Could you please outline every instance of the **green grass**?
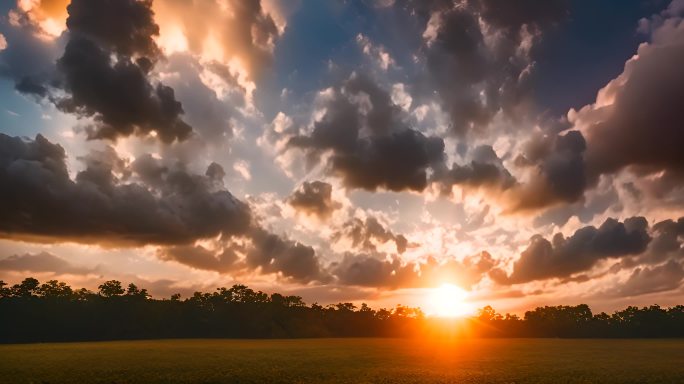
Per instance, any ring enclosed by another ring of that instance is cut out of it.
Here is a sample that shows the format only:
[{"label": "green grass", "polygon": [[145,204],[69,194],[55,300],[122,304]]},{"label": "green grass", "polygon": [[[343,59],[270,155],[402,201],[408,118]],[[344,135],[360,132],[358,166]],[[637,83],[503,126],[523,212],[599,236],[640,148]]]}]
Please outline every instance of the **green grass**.
[{"label": "green grass", "polygon": [[307,339],[303,340],[179,340],[11,345],[0,345],[0,383],[315,383],[610,383],[684,383],[684,340],[575,340],[553,339],[478,339],[442,342],[401,339]]}]

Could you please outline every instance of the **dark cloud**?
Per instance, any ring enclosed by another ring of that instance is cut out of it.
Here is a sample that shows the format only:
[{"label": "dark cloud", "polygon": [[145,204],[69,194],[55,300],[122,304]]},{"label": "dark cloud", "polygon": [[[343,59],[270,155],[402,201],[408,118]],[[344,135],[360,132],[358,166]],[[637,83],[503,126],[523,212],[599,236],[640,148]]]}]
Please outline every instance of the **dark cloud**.
[{"label": "dark cloud", "polygon": [[[224,273],[248,269],[268,274],[275,273],[298,282],[325,281],[326,277],[313,248],[268,232],[253,221],[251,209],[225,190],[221,180],[224,173],[220,165],[212,162],[204,176],[187,172],[182,163],[167,165],[149,155],[139,156],[132,164],[120,159],[111,147],[79,158],[86,166],[73,180],[68,176],[64,149],[39,135],[32,142],[0,134],[0,184],[9,187],[0,189],[0,198],[6,205],[0,220],[0,236],[8,238],[135,246],[150,244],[168,245],[158,252],[162,260],[173,260],[194,268]],[[194,244],[197,239],[218,238],[219,244],[215,250]]]},{"label": "dark cloud", "polygon": [[341,261],[331,265],[332,273],[344,284],[372,287],[380,287],[394,289],[416,287],[433,287],[441,282],[454,282],[465,288],[469,288],[481,280],[485,272],[491,269],[494,264],[492,257],[486,251],[480,254],[466,258],[462,261],[451,259],[441,262],[432,257],[421,263],[404,263],[396,256],[389,259],[365,254],[356,255],[346,254]]},{"label": "dark cloud", "polygon": [[29,272],[46,272],[58,274],[75,274],[82,275],[95,272],[95,270],[76,266],[64,259],[47,252],[42,252],[34,254],[27,253],[20,255],[12,255],[6,258],[0,259],[0,270],[6,271]]},{"label": "dark cloud", "polygon": [[324,102],[325,113],[321,120],[316,122],[311,136],[297,136],[291,139],[290,146],[304,149],[311,158],[318,158],[323,151],[332,151],[328,164],[332,173],[342,178],[345,186],[370,190],[383,189],[395,191],[407,190],[422,191],[428,184],[427,173],[428,169],[443,162],[444,154],[444,143],[441,138],[427,137],[418,131],[408,128],[401,113],[401,109],[391,101],[389,94],[363,76],[353,74],[341,87],[333,89],[331,97]]},{"label": "dark cloud", "polygon": [[666,22],[652,33],[652,42],[640,46],[637,52],[638,57],[632,58],[626,63],[624,71],[618,78],[609,84],[603,92],[609,93],[613,103],[605,106],[593,105],[597,118],[591,122],[586,132],[588,142],[587,159],[588,166],[591,171],[598,174],[615,172],[624,167],[640,168],[644,171],[657,172],[663,171],[679,175],[680,183],[684,178],[684,156],[679,143],[684,142],[684,132],[681,127],[684,116],[680,101],[684,98],[684,79],[681,75],[681,69],[684,64],[684,25],[675,19]]},{"label": "dark cloud", "polygon": [[653,241],[650,245],[650,250],[656,253],[663,254],[679,251],[681,250],[681,244],[680,239],[684,240],[684,218],[680,218],[677,220],[664,220],[653,225],[653,231],[655,235]]},{"label": "dark cloud", "polygon": [[294,191],[288,200],[289,204],[299,211],[316,216],[323,219],[327,218],[337,209],[342,205],[332,199],[332,185],[319,181],[304,182],[298,190]]},{"label": "dark cloud", "polygon": [[670,260],[664,264],[653,267],[644,267],[636,268],[624,284],[615,291],[616,294],[622,296],[635,296],[650,293],[667,291],[679,288],[684,280],[684,268],[680,263]]},{"label": "dark cloud", "polygon": [[526,146],[524,155],[516,159],[519,164],[532,166],[532,174],[530,180],[518,186],[510,196],[509,209],[514,211],[536,209],[559,203],[572,203],[582,198],[589,182],[584,161],[584,153],[586,149],[586,141],[579,131],[569,131],[559,135],[538,137],[533,138]]},{"label": "dark cloud", "polygon": [[41,32],[40,28],[24,13],[14,9],[12,13],[16,18],[15,25],[5,22],[0,22],[0,31],[5,37],[7,44],[6,48],[0,51],[0,76],[8,78],[15,82],[15,86],[20,92],[37,95],[42,98],[48,94],[45,84],[55,80],[54,65],[55,61],[59,56],[63,47],[62,38],[55,41],[47,41],[39,36]]},{"label": "dark cloud", "polygon": [[[661,14],[642,21],[650,32],[650,41],[640,45],[635,56],[626,62],[623,72],[599,91],[595,104],[586,106],[577,111],[572,110],[569,114],[570,120],[574,127],[582,131],[587,143],[584,155],[585,188],[594,186],[600,175],[616,174],[625,168],[640,178],[638,182],[641,192],[661,203],[681,203],[681,196],[673,198],[667,194],[674,193],[681,195],[684,185],[684,158],[678,144],[684,141],[684,134],[680,128],[684,115],[679,102],[684,96],[684,81],[680,75],[684,60],[684,25],[681,21],[681,9],[671,6]],[[577,192],[583,183],[576,182],[570,191]],[[579,170],[574,173],[580,182]]]},{"label": "dark cloud", "polygon": [[445,192],[450,192],[453,185],[457,185],[466,188],[477,188],[482,187],[492,189],[506,190],[517,184],[516,180],[508,171],[504,166],[501,160],[496,154],[491,146],[487,145],[482,145],[474,148],[472,152],[472,159],[469,164],[461,165],[454,163],[451,169],[437,170],[432,179],[441,185]]},{"label": "dark cloud", "polygon": [[192,132],[192,128],[182,120],[183,108],[176,98],[173,89],[160,83],[153,84],[148,75],[161,53],[152,38],[160,33],[151,8],[152,1],[122,0],[109,0],[98,2],[75,0],[68,7],[67,32],[60,38],[66,41],[63,55],[55,62],[51,55],[52,51],[31,40],[30,29],[38,27],[27,21],[21,32],[28,36],[12,41],[12,46],[23,41],[30,43],[28,47],[17,47],[2,53],[3,74],[13,78],[19,91],[52,101],[60,110],[82,117],[92,117],[95,123],[87,128],[88,137],[92,139],[114,139],[121,136],[138,135],[147,135],[154,131],[162,141],[169,143],[186,139]]},{"label": "dark cloud", "polygon": [[381,287],[389,287],[393,288],[404,287],[407,280],[411,280],[414,276],[413,265],[402,265],[400,259],[395,257],[391,260],[385,260],[369,255],[356,255],[346,254],[341,262],[332,265],[332,271],[338,278],[342,284],[362,286]]},{"label": "dark cloud", "polygon": [[152,58],[158,56],[160,52],[152,37],[159,35],[159,28],[154,20],[154,14],[152,10],[152,0],[99,0],[95,6],[91,0],[71,0],[71,3],[67,6],[68,16],[66,23],[70,33],[85,36],[96,41],[99,45],[116,54],[129,57],[136,55]]},{"label": "dark cloud", "polygon": [[164,247],[157,252],[157,255],[160,259],[168,261],[174,261],[192,268],[203,270],[214,271],[221,273],[228,273],[236,270],[236,264],[238,257],[232,249],[228,248],[221,248],[218,253],[199,245],[181,245],[179,246]]},{"label": "dark cloud", "polygon": [[514,284],[546,279],[568,277],[576,273],[586,271],[595,265],[600,260],[641,254],[646,250],[651,238],[648,232],[648,224],[643,217],[631,217],[622,222],[613,219],[608,219],[598,228],[591,226],[581,228],[568,238],[559,233],[554,236],[551,242],[538,235],[533,236],[527,248],[514,264],[512,273],[507,277],[499,268],[492,271],[491,276],[495,281],[506,284]]},{"label": "dark cloud", "polygon": [[88,130],[89,137],[113,139],[134,134],[143,135],[155,131],[163,142],[186,139],[192,131],[191,127],[179,117],[183,112],[181,104],[175,99],[174,90],[162,84],[152,85],[148,80],[145,68],[140,65],[141,61],[134,62],[126,57],[121,57],[112,65],[109,51],[102,49],[90,39],[72,37],[65,49],[64,55],[58,60],[57,66],[64,78],[64,87],[70,96],[57,99],[57,106],[63,111],[83,116],[95,117],[96,125]]},{"label": "dark cloud", "polygon": [[336,242],[342,239],[349,239],[352,243],[352,247],[368,252],[373,252],[377,251],[377,244],[384,244],[390,241],[394,242],[398,253],[404,253],[409,245],[408,240],[402,235],[398,235],[383,226],[376,218],[371,216],[363,220],[358,218],[354,218],[345,223],[342,228],[333,233],[331,239]]},{"label": "dark cloud", "polygon": [[253,268],[260,268],[262,273],[278,273],[295,281],[306,283],[312,281],[327,281],[328,277],[324,272],[315,251],[312,247],[302,244],[263,230],[257,229],[252,235],[252,248],[248,250],[245,261],[247,266]]},{"label": "dark cloud", "polygon": [[527,1],[519,6],[500,1],[486,0],[476,0],[464,2],[444,1],[411,1],[409,8],[412,12],[425,20],[426,26],[423,36],[426,40],[423,49],[426,60],[428,79],[426,89],[427,97],[435,89],[441,101],[442,109],[450,116],[453,133],[463,135],[471,131],[481,131],[486,128],[495,114],[500,111],[512,118],[519,119],[520,111],[530,104],[531,83],[529,78],[535,63],[530,50],[541,37],[542,29],[563,19],[567,12],[562,1],[539,2]]},{"label": "dark cloud", "polygon": [[668,219],[657,223],[652,226],[652,235],[653,239],[650,243],[646,252],[630,260],[626,260],[623,264],[624,267],[629,267],[641,264],[658,264],[666,261],[670,259],[678,261],[684,260],[684,248],[681,247],[684,242],[684,217],[677,220]]},{"label": "dark cloud", "polygon": [[[250,225],[251,215],[249,208],[224,189],[218,189],[210,177],[190,173],[180,164],[170,167],[149,156],[141,156],[128,166],[122,164],[115,154],[105,152],[83,157],[86,168],[71,179],[67,171],[65,149],[39,135],[33,140],[26,141],[0,134],[0,184],[7,187],[0,189],[0,199],[6,204],[0,219],[0,231],[4,237],[113,244],[181,244],[203,238],[244,233]],[[124,180],[125,174],[132,174],[132,180]],[[124,175],[120,179],[115,173]]]},{"label": "dark cloud", "polygon": [[563,226],[569,221],[571,217],[577,217],[583,223],[588,223],[596,216],[609,210],[615,212],[619,212],[623,207],[615,188],[610,188],[606,191],[598,191],[592,194],[585,194],[584,198],[574,203],[551,207],[539,214],[534,220],[534,226],[537,227],[547,225]]},{"label": "dark cloud", "polygon": [[287,280],[302,283],[308,283],[313,281],[328,282],[329,276],[320,263],[319,258],[313,248],[255,226],[239,238],[226,239],[209,248],[199,245],[186,245],[166,247],[158,249],[158,257],[163,260],[174,261],[192,268],[236,275],[258,271],[263,274],[278,274]]}]

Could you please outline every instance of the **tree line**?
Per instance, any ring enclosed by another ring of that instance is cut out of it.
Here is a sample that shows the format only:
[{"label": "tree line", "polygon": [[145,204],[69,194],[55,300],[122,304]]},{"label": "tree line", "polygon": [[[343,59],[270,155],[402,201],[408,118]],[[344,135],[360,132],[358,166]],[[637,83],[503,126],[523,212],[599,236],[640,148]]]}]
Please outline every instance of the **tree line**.
[{"label": "tree line", "polygon": [[593,314],[588,305],[539,307],[525,313],[523,317],[509,314],[501,315],[489,306],[480,309],[477,315],[460,319],[443,319],[428,317],[419,309],[399,305],[395,308],[374,310],[365,304],[340,303],[324,306],[317,304],[307,305],[300,297],[255,291],[244,285],[235,285],[230,288],[219,288],[212,292],[196,292],[185,300],[177,293],[166,299],[152,299],[146,290],[131,284],[125,286],[117,280],[105,281],[95,293],[84,288],[74,289],[65,283],[53,280],[42,283],[33,278],[26,278],[21,283],[10,286],[0,280],[0,339],[1,343],[174,338],[290,338],[313,337],[414,337],[443,336],[606,338],[631,337],[684,337],[684,305],[665,308],[656,305],[640,308],[632,306],[609,315],[605,313]]}]

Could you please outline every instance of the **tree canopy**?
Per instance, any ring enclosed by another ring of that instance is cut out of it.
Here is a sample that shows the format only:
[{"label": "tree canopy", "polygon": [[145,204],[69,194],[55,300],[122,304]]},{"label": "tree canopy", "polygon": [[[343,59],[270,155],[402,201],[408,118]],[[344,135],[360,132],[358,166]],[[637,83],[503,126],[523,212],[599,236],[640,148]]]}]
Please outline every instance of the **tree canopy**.
[{"label": "tree canopy", "polygon": [[255,291],[244,285],[217,288],[214,292],[196,292],[186,299],[175,293],[168,299],[152,299],[147,291],[131,283],[125,288],[121,281],[109,280],[100,285],[97,292],[73,288],[62,282],[51,280],[42,283],[31,277],[11,286],[0,280],[0,343],[24,342],[172,338],[276,338],[299,337],[412,337],[450,335],[492,337],[684,337],[684,304],[664,309],[657,305],[640,308],[632,306],[612,314],[593,313],[587,304],[537,307],[522,316],[497,313],[490,305],[480,309],[477,315],[457,320],[450,320],[426,317],[420,309],[399,305],[394,308],[374,310],[366,304],[340,303],[324,306],[315,303],[308,306],[301,297]]}]

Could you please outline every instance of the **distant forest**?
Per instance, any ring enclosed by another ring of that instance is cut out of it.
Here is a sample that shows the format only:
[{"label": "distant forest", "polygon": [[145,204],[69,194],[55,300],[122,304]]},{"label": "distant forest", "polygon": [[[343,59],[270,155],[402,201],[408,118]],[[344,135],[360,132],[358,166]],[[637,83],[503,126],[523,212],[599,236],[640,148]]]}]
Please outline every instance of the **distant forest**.
[{"label": "distant forest", "polygon": [[593,314],[588,305],[539,307],[525,313],[523,317],[499,314],[489,306],[480,309],[477,315],[461,319],[442,319],[426,317],[420,309],[400,306],[390,309],[373,310],[365,304],[358,307],[349,302],[325,306],[304,303],[301,297],[255,291],[243,285],[221,288],[212,293],[196,292],[189,298],[182,299],[178,294],[166,299],[152,299],[146,290],[131,284],[125,287],[119,281],[111,280],[100,285],[98,292],[72,288],[65,283],[52,280],[42,284],[34,278],[27,278],[19,284],[11,286],[0,280],[0,343],[172,338],[292,338],[315,337],[425,337],[436,336],[601,338],[668,337],[684,337],[684,304],[665,309],[657,305],[640,308],[632,306],[612,314]]}]

